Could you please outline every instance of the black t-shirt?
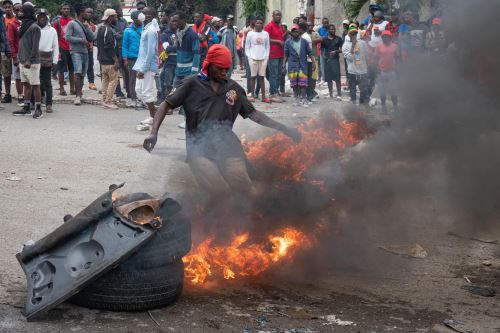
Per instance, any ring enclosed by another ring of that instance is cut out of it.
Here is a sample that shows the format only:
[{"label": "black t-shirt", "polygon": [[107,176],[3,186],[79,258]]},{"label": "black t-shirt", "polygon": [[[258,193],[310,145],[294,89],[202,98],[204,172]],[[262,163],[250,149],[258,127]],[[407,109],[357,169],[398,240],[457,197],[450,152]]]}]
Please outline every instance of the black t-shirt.
[{"label": "black t-shirt", "polygon": [[330,37],[326,37],[322,40],[321,45],[321,47],[323,54],[324,57],[330,59],[339,59],[339,53],[332,57],[330,56],[330,52],[335,51],[341,51],[343,45],[343,41],[341,37],[335,35],[333,39],[328,38]]},{"label": "black t-shirt", "polygon": [[186,78],[181,86],[164,100],[173,108],[183,106],[186,117],[186,141],[188,156],[199,155],[212,159],[216,159],[237,156],[243,156],[243,151],[239,140],[232,130],[233,125],[238,115],[246,118],[256,110],[248,100],[244,89],[234,81],[229,79],[222,84],[218,92],[213,91],[208,78],[201,74]]}]

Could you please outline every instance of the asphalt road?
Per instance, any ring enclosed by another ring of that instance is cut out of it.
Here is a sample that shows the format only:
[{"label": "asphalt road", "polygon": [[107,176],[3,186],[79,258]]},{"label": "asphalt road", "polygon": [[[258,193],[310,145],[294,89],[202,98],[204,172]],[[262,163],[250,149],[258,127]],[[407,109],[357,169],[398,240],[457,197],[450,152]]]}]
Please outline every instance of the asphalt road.
[{"label": "asphalt road", "polygon": [[[419,233],[420,241],[430,254],[427,259],[417,260],[397,257],[380,251],[380,257],[389,258],[390,264],[382,271],[369,271],[370,264],[361,263],[346,265],[352,269],[338,269],[306,281],[293,279],[286,273],[274,273],[257,280],[211,285],[201,289],[188,286],[178,304],[148,313],[116,313],[80,308],[64,303],[39,322],[27,323],[20,312],[25,296],[25,278],[14,256],[26,241],[39,239],[62,223],[62,217],[67,213],[76,213],[103,192],[112,183],[127,182],[126,192],[144,191],[159,195],[165,192],[180,193],[190,182],[189,173],[185,172],[186,177],[171,177],[186,171],[184,131],[175,127],[183,118],[177,115],[168,117],[162,129],[159,142],[153,154],[146,153],[140,146],[147,132],[136,132],[136,125],[147,113],[126,109],[112,111],[93,106],[56,105],[54,113],[37,120],[27,117],[14,117],[9,113],[16,108],[9,106],[0,112],[0,250],[0,332],[291,332],[451,332],[441,324],[444,319],[462,320],[478,332],[500,332],[499,296],[488,298],[472,295],[460,289],[466,274],[479,282],[496,285],[499,264],[498,245],[481,243],[449,236]],[[313,116],[322,108],[335,108],[339,106],[324,100],[310,110],[293,109],[287,104],[262,107],[274,118],[291,123]],[[272,133],[240,118],[235,125],[236,132],[252,138]],[[343,326],[334,318],[354,322]],[[489,259],[493,266],[487,267],[481,263]],[[499,232],[488,237],[500,239]]]}]

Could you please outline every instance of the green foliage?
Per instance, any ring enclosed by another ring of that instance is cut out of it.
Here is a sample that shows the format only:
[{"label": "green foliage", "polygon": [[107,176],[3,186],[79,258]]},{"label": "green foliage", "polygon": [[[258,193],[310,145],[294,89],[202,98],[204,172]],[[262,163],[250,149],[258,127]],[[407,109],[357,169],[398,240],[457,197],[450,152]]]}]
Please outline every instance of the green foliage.
[{"label": "green foliage", "polygon": [[268,10],[266,3],[266,0],[243,0],[243,10],[242,17],[249,17],[250,15],[254,15],[258,17],[265,17]]},{"label": "green foliage", "polygon": [[162,2],[161,6],[157,5],[156,8],[160,10],[160,7],[165,8],[170,5],[174,5],[178,9],[184,11],[188,16],[188,17],[192,18],[193,14],[197,12],[206,13],[213,16],[225,17],[229,14],[234,14],[236,4],[236,0],[167,0]]},{"label": "green foliage", "polygon": [[[75,5],[79,5],[85,8],[91,8],[96,9],[97,5],[97,0],[35,0],[31,2],[33,2],[36,7],[45,8],[50,12],[53,17],[59,14],[59,9],[62,3],[66,3],[70,5],[72,9],[72,14],[74,14]],[[118,2],[119,4],[119,0],[115,0]]]},{"label": "green foliage", "polygon": [[[364,5],[370,2],[370,0],[336,0],[344,7],[347,17],[352,20],[356,18]],[[423,4],[425,0],[399,0],[399,6],[400,11],[411,10],[414,12],[418,12]],[[377,0],[376,2],[382,5],[386,9],[386,13],[390,11],[390,9],[395,8],[395,0]]]}]

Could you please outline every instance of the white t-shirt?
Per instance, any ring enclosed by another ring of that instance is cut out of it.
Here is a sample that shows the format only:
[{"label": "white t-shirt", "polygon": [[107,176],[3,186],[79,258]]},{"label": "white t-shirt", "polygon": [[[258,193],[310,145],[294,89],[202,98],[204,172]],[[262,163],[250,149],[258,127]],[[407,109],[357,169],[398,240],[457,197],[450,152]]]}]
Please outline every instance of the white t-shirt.
[{"label": "white t-shirt", "polygon": [[[308,44],[311,51],[312,51],[312,39],[310,35],[306,32],[301,35],[301,38],[306,40]],[[308,62],[312,62],[312,59],[308,56],[307,60]]]},{"label": "white t-shirt", "polygon": [[389,22],[384,20],[379,23],[373,23],[372,28],[372,34],[371,39],[372,43],[370,43],[370,46],[375,45],[375,47],[382,42],[382,40],[381,35],[377,36],[375,36],[374,31],[375,31],[375,27],[377,27],[381,34],[384,30],[385,32],[386,27]]},{"label": "white t-shirt", "polygon": [[258,32],[254,31],[249,31],[246,37],[245,48],[245,53],[248,58],[255,60],[263,60],[269,57],[270,47],[270,41],[269,34],[265,31]]}]

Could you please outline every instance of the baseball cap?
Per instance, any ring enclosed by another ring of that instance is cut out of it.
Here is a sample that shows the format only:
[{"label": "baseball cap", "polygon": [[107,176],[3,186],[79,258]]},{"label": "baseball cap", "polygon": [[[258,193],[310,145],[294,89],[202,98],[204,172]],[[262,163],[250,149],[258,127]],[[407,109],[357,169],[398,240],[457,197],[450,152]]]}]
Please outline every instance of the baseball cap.
[{"label": "baseball cap", "polygon": [[234,19],[234,15],[227,15],[227,19]]},{"label": "baseball cap", "polygon": [[133,20],[138,19],[140,12],[141,11],[135,10],[131,13],[130,18]]},{"label": "baseball cap", "polygon": [[110,16],[117,15],[116,11],[113,9],[109,8],[104,11],[104,14],[101,20],[103,21],[107,20]]},{"label": "baseball cap", "polygon": [[343,20],[342,24],[348,24],[351,22],[347,19]]},{"label": "baseball cap", "polygon": [[37,16],[42,15],[44,15],[48,16],[48,14],[49,14],[47,10],[43,8],[41,8],[37,10]]},{"label": "baseball cap", "polygon": [[388,30],[384,30],[381,35],[382,36],[388,36],[392,37],[392,33]]},{"label": "baseball cap", "polygon": [[377,10],[374,14],[373,16],[376,17],[383,17],[383,12],[379,10]]},{"label": "baseball cap", "polygon": [[354,33],[358,33],[358,30],[356,26],[355,25],[351,25],[348,30],[348,32],[349,34]]},{"label": "baseball cap", "polygon": [[213,17],[211,21],[213,23],[220,21],[222,20],[218,17]]}]

